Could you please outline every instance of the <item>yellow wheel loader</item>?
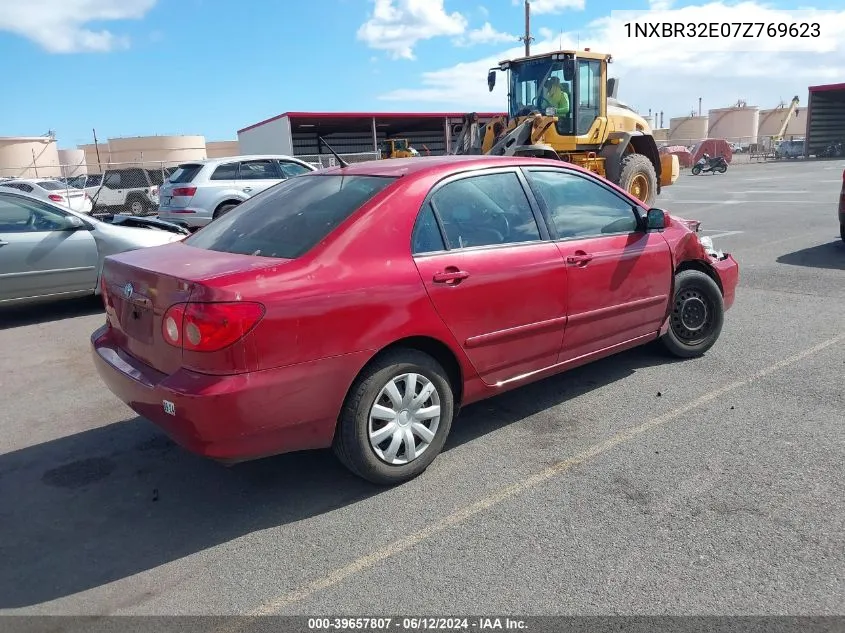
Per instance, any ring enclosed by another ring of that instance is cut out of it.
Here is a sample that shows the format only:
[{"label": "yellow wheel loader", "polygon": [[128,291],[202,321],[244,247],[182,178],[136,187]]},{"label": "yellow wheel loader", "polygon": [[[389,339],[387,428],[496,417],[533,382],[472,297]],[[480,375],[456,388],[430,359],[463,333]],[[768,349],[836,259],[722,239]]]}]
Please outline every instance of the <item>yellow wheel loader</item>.
[{"label": "yellow wheel loader", "polygon": [[382,159],[415,157],[419,156],[419,152],[408,144],[407,139],[386,139],[380,143],[379,149]]},{"label": "yellow wheel loader", "polygon": [[489,91],[494,89],[498,72],[508,72],[508,114],[480,126],[474,113],[465,115],[463,127],[452,154],[520,155],[550,158],[570,162],[591,170],[624,189],[648,205],[652,205],[661,188],[675,183],[679,174],[678,156],[660,153],[648,122],[628,106],[616,99],[618,80],[608,78],[608,65],[612,60],[612,56],[587,50],[581,51],[561,51],[504,61],[488,72]]}]

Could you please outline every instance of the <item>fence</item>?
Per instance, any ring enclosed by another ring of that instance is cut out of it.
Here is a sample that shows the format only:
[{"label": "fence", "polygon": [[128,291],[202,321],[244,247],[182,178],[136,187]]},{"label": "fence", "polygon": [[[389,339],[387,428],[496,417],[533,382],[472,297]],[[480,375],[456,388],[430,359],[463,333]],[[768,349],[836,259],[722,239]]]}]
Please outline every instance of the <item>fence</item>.
[{"label": "fence", "polygon": [[[181,164],[195,161],[166,162],[156,161],[122,163],[46,165],[0,166],[0,189],[16,190],[69,207],[74,210],[98,216],[120,213],[144,216],[157,215],[160,202],[160,188]],[[331,154],[295,156],[321,170],[337,165],[337,159]],[[379,152],[340,154],[347,163],[356,163],[380,159]],[[238,164],[238,169],[233,171],[233,181],[237,181],[247,161],[240,161],[232,156],[232,162]],[[281,176],[272,172],[267,178],[281,180]],[[251,161],[250,168],[262,167]]]}]

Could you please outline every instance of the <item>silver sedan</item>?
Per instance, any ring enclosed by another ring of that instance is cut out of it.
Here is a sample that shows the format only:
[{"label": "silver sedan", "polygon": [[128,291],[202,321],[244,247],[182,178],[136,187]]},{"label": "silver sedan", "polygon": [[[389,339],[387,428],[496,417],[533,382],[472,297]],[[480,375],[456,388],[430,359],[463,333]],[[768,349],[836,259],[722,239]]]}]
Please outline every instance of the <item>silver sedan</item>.
[{"label": "silver sedan", "polygon": [[183,239],[189,233],[180,227],[152,219],[115,216],[109,221],[103,221],[19,192],[0,191],[0,306],[46,300],[78,297],[98,293],[99,277],[104,258],[110,255],[134,249],[157,246]]}]

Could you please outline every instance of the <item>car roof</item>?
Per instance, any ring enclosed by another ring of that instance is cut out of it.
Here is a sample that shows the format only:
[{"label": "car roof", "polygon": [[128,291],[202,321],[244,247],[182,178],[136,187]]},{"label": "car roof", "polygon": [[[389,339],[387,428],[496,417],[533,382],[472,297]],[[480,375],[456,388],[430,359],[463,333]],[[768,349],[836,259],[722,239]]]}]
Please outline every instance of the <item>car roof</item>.
[{"label": "car roof", "polygon": [[222,163],[236,161],[270,159],[278,159],[295,160],[301,162],[305,162],[301,159],[293,156],[282,154],[249,154],[245,155],[237,155],[206,159],[180,161],[179,165],[205,165]]},{"label": "car roof", "polygon": [[446,156],[431,156],[377,160],[349,164],[347,167],[333,167],[316,172],[312,175],[351,175],[392,176],[397,177],[404,176],[445,175],[478,168],[522,166],[565,166],[580,171],[586,171],[571,163],[566,163],[558,160],[528,157],[477,155],[448,155]]}]

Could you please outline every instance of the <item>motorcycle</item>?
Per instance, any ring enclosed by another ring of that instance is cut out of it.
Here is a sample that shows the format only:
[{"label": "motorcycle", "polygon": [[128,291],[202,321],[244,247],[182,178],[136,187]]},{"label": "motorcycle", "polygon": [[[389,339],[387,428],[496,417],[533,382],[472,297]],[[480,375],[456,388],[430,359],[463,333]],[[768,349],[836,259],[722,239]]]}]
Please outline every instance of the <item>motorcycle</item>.
[{"label": "motorcycle", "polygon": [[724,157],[720,156],[718,157],[710,158],[709,160],[702,157],[692,168],[692,175],[698,175],[701,173],[724,173],[727,171],[728,165]]}]

